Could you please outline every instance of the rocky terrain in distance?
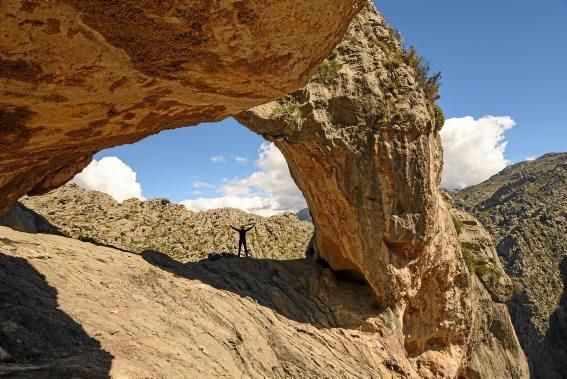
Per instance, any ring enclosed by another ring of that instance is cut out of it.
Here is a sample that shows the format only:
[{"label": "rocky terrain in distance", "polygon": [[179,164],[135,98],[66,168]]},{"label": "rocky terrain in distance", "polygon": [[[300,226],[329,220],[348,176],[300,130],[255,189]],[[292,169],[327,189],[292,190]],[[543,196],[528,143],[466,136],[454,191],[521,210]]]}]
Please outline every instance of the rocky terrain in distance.
[{"label": "rocky terrain in distance", "polygon": [[532,372],[536,377],[547,378],[562,377],[567,371],[567,285],[567,153],[551,153],[532,161],[523,162],[510,166],[481,184],[453,193],[456,205],[474,214],[486,227],[493,236],[497,251],[508,274],[525,289],[514,296],[508,304],[516,331],[530,362]]},{"label": "rocky terrain in distance", "polygon": [[90,241],[139,253],[149,249],[157,250],[179,260],[186,261],[196,261],[207,257],[208,252],[237,252],[238,244],[238,234],[228,224],[236,226],[250,224],[257,225],[247,235],[250,256],[258,258],[291,259],[304,257],[307,245],[313,233],[313,224],[299,221],[295,215],[289,213],[266,218],[239,210],[226,208],[200,212],[191,212],[181,205],[174,204],[165,199],[156,199],[144,201],[132,199],[119,203],[104,193],[82,189],[73,184],[68,184],[44,195],[22,198],[22,203],[45,218],[62,232],[73,238]]}]

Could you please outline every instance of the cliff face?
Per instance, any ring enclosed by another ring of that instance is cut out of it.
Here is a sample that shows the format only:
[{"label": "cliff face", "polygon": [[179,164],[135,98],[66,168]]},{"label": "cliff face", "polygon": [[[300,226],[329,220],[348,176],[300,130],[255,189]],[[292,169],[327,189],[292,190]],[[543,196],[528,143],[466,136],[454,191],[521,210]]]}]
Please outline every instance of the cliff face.
[{"label": "cliff face", "polygon": [[[527,376],[527,365],[514,333],[505,306],[490,306],[493,301],[485,286],[466,267],[454,227],[439,190],[442,155],[438,132],[443,122],[422,72],[411,51],[404,51],[396,33],[390,29],[372,5],[368,5],[352,22],[345,39],[335,50],[307,86],[281,100],[257,107],[238,116],[239,121],[278,146],[288,161],[291,173],[306,198],[315,226],[315,251],[334,269],[363,277],[373,289],[381,309],[389,309],[397,316],[398,334],[406,352],[423,376],[488,375],[492,377]],[[489,367],[476,356],[490,357],[494,365]],[[502,326],[498,331],[490,327],[494,322]]]},{"label": "cliff face", "polygon": [[282,96],[304,85],[317,67],[343,37],[346,27],[363,2],[359,0],[266,0],[232,1],[221,0],[177,1],[134,0],[118,1],[56,1],[4,0],[0,4],[0,146],[0,214],[5,213],[10,205],[25,194],[39,194],[65,183],[89,163],[93,154],[105,148],[134,142],[162,130],[218,120]]},{"label": "cliff face", "polygon": [[524,289],[513,297],[508,305],[517,334],[530,362],[532,373],[537,377],[558,377],[567,371],[567,348],[565,344],[567,337],[567,313],[565,309],[566,287],[567,237],[565,233],[567,229],[567,153],[548,154],[536,160],[512,165],[483,183],[454,193],[456,205],[476,215],[488,229],[493,237],[498,254],[504,263],[507,273],[518,281]]}]

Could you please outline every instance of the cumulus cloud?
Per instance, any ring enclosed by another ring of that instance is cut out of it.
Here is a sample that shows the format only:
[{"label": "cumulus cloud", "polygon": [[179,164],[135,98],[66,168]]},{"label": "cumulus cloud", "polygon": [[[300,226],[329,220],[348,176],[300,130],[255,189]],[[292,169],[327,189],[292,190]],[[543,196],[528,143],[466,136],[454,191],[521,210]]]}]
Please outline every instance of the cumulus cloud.
[{"label": "cumulus cloud", "polygon": [[515,125],[515,121],[507,116],[502,117],[486,116],[479,119],[469,117],[447,119],[441,133],[444,151],[444,166],[442,180],[442,186],[449,189],[462,188],[482,182],[503,169],[510,163],[505,157],[505,151],[507,144],[504,133]]},{"label": "cumulus cloud", "polygon": [[143,200],[141,186],[137,181],[137,176],[136,172],[117,157],[105,157],[97,161],[95,158],[81,173],[79,173],[70,181],[85,189],[94,190],[106,193],[116,200],[120,202],[130,198],[137,198]]},{"label": "cumulus cloud", "polygon": [[533,161],[537,159],[537,157],[533,156],[528,156],[524,159],[527,161]]},{"label": "cumulus cloud", "polygon": [[255,164],[259,170],[244,178],[235,178],[224,181],[215,191],[220,195],[216,197],[203,197],[180,202],[191,210],[196,211],[212,209],[222,207],[232,207],[266,216],[289,211],[295,212],[306,207],[304,198],[291,177],[284,157],[273,143],[265,143],[260,146],[258,159]]}]

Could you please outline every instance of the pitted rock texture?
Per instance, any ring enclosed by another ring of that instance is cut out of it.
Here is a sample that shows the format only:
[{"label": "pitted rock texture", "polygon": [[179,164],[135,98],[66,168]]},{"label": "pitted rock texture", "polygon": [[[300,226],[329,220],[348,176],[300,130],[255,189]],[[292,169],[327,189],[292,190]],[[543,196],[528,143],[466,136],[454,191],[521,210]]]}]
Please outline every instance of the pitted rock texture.
[{"label": "pitted rock texture", "polygon": [[561,378],[567,370],[567,245],[567,153],[549,153],[533,161],[522,162],[508,167],[484,182],[457,192],[453,194],[457,206],[472,213],[482,221],[493,237],[497,252],[508,274],[521,284],[524,290],[514,295],[508,305],[517,334],[528,358],[533,377],[541,378]]},{"label": "pitted rock texture", "polygon": [[[442,154],[434,103],[427,99],[413,66],[392,57],[401,55],[402,47],[398,38],[370,3],[351,23],[346,38],[335,50],[306,87],[280,100],[254,108],[237,116],[240,122],[276,144],[287,159],[292,176],[305,195],[315,226],[314,248],[318,257],[328,262],[333,269],[364,277],[375,293],[381,308],[391,310],[397,317],[399,338],[404,341],[405,351],[417,367],[426,367],[442,376],[527,377],[527,364],[512,327],[505,306],[496,305],[484,285],[467,269],[452,221],[439,189]],[[490,329],[495,322],[501,327]]]},{"label": "pitted rock texture", "polygon": [[134,142],[162,130],[218,120],[282,96],[305,84],[317,67],[343,37],[345,29],[362,4],[363,0],[259,0],[237,1],[228,0],[126,1],[69,0],[61,1],[3,0],[0,4],[0,148],[0,214],[5,213],[11,204],[24,194],[39,194],[65,183],[89,163],[94,153],[108,147]]}]

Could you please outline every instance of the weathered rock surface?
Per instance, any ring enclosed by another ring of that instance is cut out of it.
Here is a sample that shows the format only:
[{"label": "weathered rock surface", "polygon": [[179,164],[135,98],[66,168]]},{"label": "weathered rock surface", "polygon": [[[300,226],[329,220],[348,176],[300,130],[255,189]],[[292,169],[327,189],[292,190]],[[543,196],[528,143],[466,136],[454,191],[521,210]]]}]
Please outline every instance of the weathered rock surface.
[{"label": "weathered rock surface", "polygon": [[396,316],[390,312],[379,313],[373,292],[367,285],[343,280],[328,269],[308,260],[279,261],[236,258],[183,265],[160,253],[131,254],[58,236],[24,234],[0,226],[0,342],[0,347],[13,356],[18,364],[0,364],[0,374],[26,371],[32,378],[48,372],[54,377],[185,377],[189,372],[196,376],[265,377],[419,377],[435,375],[434,368],[424,367],[418,370],[404,352],[403,341],[398,338]]},{"label": "weathered rock surface", "polygon": [[567,153],[546,154],[537,160],[512,165],[483,183],[454,193],[456,205],[476,215],[489,230],[494,239],[498,255],[502,260],[507,273],[520,283],[525,290],[515,295],[508,304],[514,325],[522,346],[528,357],[533,376],[545,378],[559,378],[567,372],[567,314],[566,310],[567,255]]},{"label": "weathered rock surface", "polygon": [[0,5],[0,143],[0,215],[22,195],[43,193],[66,182],[90,162],[93,154],[104,148],[134,142],[162,130],[217,120],[280,97],[304,85],[317,67],[343,37],[345,29],[363,1],[359,0],[252,0],[244,1],[210,0],[164,2],[151,0],[133,1],[66,0],[62,1],[3,0]]},{"label": "weathered rock surface", "polygon": [[496,304],[482,282],[469,272],[463,259],[456,232],[439,190],[442,155],[439,134],[439,117],[418,76],[418,70],[407,62],[398,37],[369,4],[354,20],[345,38],[306,87],[281,100],[257,107],[238,116],[240,122],[276,144],[288,161],[291,173],[306,198],[315,225],[316,239],[315,247],[318,257],[328,262],[333,269],[364,277],[375,293],[381,309],[388,309],[396,315],[399,337],[416,367],[425,368],[440,376],[527,377],[527,364],[514,332],[505,306]]},{"label": "weathered rock surface", "polygon": [[209,252],[237,252],[238,242],[238,234],[227,226],[228,224],[237,225],[255,224],[255,228],[249,232],[247,237],[250,256],[257,258],[288,259],[303,258],[309,241],[313,233],[313,227],[311,223],[299,221],[296,216],[290,213],[268,217],[263,217],[238,210],[225,208],[201,212],[191,212],[181,205],[173,204],[165,199],[155,199],[144,201],[132,199],[119,203],[104,193],[82,189],[71,183],[40,196],[22,198],[21,202],[47,219],[62,232],[71,237],[140,253],[148,249],[156,249],[178,260],[185,261],[195,261],[206,258]]}]

